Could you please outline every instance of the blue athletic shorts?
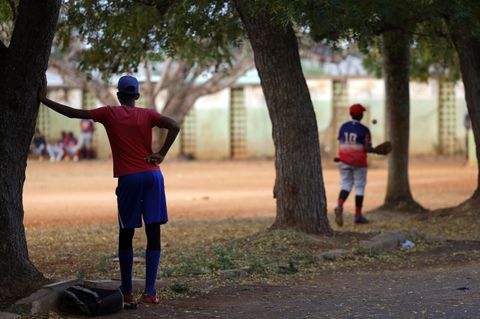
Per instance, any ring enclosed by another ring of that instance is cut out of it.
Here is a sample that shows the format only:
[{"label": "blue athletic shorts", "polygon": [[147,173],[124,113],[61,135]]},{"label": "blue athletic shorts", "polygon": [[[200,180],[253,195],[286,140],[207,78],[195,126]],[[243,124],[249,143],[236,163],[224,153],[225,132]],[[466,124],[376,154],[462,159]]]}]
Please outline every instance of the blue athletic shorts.
[{"label": "blue athletic shorts", "polygon": [[137,228],[142,227],[142,216],[145,224],[158,223],[165,224],[168,220],[163,176],[160,170],[152,170],[118,177],[118,185],[116,189],[119,223],[121,228]]}]

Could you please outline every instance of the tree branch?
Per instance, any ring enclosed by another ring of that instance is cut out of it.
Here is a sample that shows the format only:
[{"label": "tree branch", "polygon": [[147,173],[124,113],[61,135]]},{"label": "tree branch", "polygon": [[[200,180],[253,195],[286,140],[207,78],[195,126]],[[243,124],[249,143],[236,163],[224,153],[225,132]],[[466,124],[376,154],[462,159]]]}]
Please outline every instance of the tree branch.
[{"label": "tree branch", "polygon": [[163,16],[175,2],[175,0],[165,0],[167,1],[161,0],[134,0],[135,3],[138,3],[146,6],[155,7],[161,16]]},{"label": "tree branch", "polygon": [[86,87],[88,91],[94,93],[96,97],[102,104],[107,105],[115,105],[119,104],[115,96],[110,92],[110,88],[108,84],[101,82],[97,80],[89,80],[91,81],[87,81]]},{"label": "tree branch", "polygon": [[182,81],[169,88],[169,93],[162,112],[166,115],[174,118],[180,123],[182,123],[185,117],[197,99],[202,96],[215,93],[230,86],[242,75],[254,66],[253,56],[250,54],[241,59],[228,70],[228,72],[217,72],[206,82],[196,85],[194,80],[201,74],[200,70],[195,70],[192,77],[187,81]]},{"label": "tree branch", "polygon": [[117,100],[110,92],[108,84],[101,81],[95,79],[91,80],[87,79],[86,75],[80,73],[76,68],[71,62],[59,59],[52,55],[49,60],[49,67],[56,70],[67,84],[85,89],[93,93],[100,102],[105,105],[113,105],[117,104]]},{"label": "tree branch", "polygon": [[161,77],[157,83],[154,89],[154,95],[157,96],[164,88],[168,78],[169,78],[169,75],[172,64],[172,60],[171,58],[167,58],[167,59],[164,63],[162,68],[162,72]]},{"label": "tree branch", "polygon": [[155,6],[156,4],[154,0],[134,0],[133,2],[145,5],[146,6],[156,7]]},{"label": "tree branch", "polygon": [[[204,70],[197,67],[197,68],[191,68],[189,71],[191,74],[191,76],[186,83],[191,86],[192,85],[193,85],[198,77],[202,74]],[[185,77],[186,78],[187,78],[186,74]],[[193,73],[192,70],[192,69],[193,69]]]},{"label": "tree branch", "polygon": [[156,8],[160,14],[161,15],[165,15],[168,10],[175,2],[175,0],[168,0],[164,1],[160,0],[156,0]]},{"label": "tree branch", "polygon": [[413,31],[409,33],[412,35],[414,35],[422,37],[431,38],[435,38],[439,37],[447,39],[449,38],[449,35],[447,33],[443,32],[433,32],[429,34],[430,33],[424,33]]},{"label": "tree branch", "polygon": [[170,75],[170,85],[167,86],[169,87],[183,85],[183,83],[186,83],[187,81],[188,76],[192,68],[184,62],[180,60],[175,63],[175,69],[172,75]]},{"label": "tree branch", "polygon": [[13,20],[15,21],[17,17],[17,10],[15,4],[13,0],[8,0],[8,3],[11,9],[12,13]]},{"label": "tree branch", "polygon": [[149,63],[147,59],[145,59],[144,62],[144,68],[146,77],[145,86],[145,91],[144,89],[147,105],[147,107],[154,109],[156,109],[156,96],[154,90],[154,85],[152,81],[152,75],[151,71],[149,67]]},{"label": "tree branch", "polygon": [[66,56],[65,55],[65,60],[69,62],[74,58],[82,51],[82,47],[80,42],[78,38],[74,39],[76,40],[71,40],[68,48]]},{"label": "tree branch", "polygon": [[254,67],[254,62],[253,55],[249,54],[245,56],[239,61],[233,65],[230,69],[225,72],[219,72],[215,74],[211,79],[204,83],[196,86],[201,90],[203,94],[212,94],[224,89],[232,85],[240,77],[248,71]]},{"label": "tree branch", "polygon": [[83,76],[78,76],[76,71],[73,65],[58,58],[52,55],[49,60],[49,68],[55,69],[60,75],[68,85],[84,87],[86,83],[86,78]]},{"label": "tree branch", "polygon": [[148,94],[153,94],[154,92],[151,72],[149,68],[149,64],[147,59],[145,59],[144,62],[144,67],[146,78],[145,84],[146,86],[146,90],[150,93]]},{"label": "tree branch", "polygon": [[299,55],[304,58],[310,59],[316,61],[320,63],[331,63],[338,64],[344,60],[347,57],[342,54],[326,54],[323,52],[314,52],[313,50],[301,49],[299,51]]}]

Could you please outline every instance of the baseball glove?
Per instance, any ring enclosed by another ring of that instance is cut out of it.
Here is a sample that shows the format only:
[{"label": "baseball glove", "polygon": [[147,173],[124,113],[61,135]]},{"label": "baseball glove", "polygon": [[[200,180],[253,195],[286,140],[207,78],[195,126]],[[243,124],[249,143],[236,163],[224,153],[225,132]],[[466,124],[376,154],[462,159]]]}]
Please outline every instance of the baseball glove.
[{"label": "baseball glove", "polygon": [[371,150],[371,154],[372,153],[380,155],[386,155],[390,153],[392,149],[392,145],[391,142],[387,141],[385,142],[380,144],[375,147]]}]

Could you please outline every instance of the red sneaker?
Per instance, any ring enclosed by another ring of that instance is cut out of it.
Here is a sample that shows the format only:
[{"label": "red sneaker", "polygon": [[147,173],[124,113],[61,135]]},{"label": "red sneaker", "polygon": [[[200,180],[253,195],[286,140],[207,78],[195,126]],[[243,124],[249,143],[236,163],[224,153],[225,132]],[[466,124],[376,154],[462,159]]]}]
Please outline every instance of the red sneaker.
[{"label": "red sneaker", "polygon": [[138,304],[136,299],[134,295],[131,293],[124,293],[123,296],[123,303],[124,309],[137,309]]},{"label": "red sneaker", "polygon": [[140,299],[140,303],[143,304],[158,304],[160,303],[160,299],[158,295],[156,294],[153,296],[148,295],[147,293],[143,293]]}]

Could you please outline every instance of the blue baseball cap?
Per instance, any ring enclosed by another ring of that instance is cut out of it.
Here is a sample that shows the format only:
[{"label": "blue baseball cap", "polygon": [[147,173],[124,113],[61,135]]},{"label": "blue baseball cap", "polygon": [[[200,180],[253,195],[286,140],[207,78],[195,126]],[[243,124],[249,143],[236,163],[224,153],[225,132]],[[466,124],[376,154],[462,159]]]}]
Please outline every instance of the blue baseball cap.
[{"label": "blue baseball cap", "polygon": [[123,76],[119,79],[118,83],[117,88],[120,93],[132,95],[139,94],[139,86],[138,81],[135,77],[129,76]]}]

